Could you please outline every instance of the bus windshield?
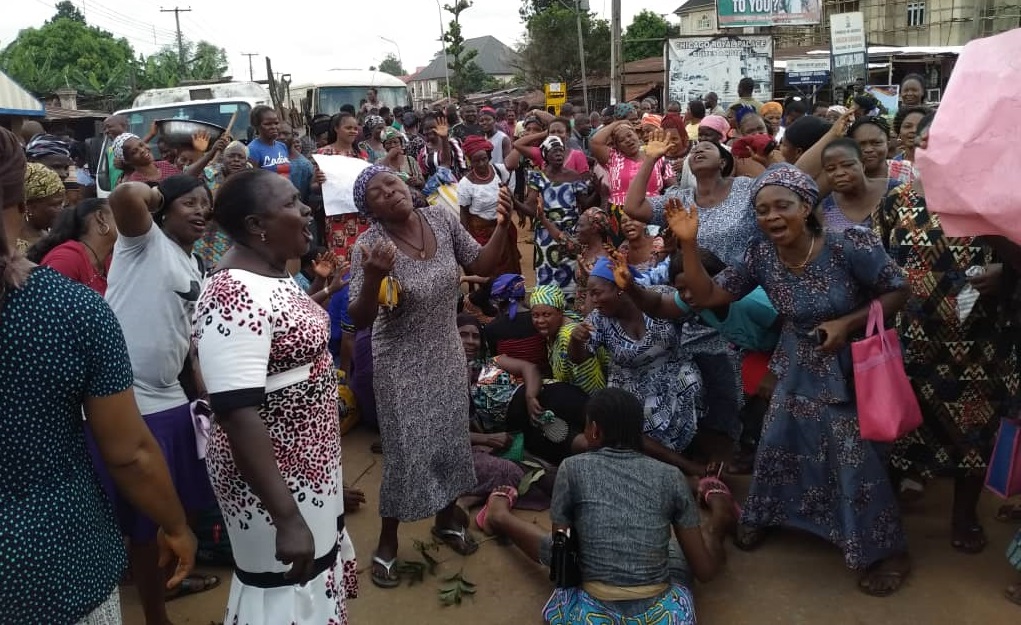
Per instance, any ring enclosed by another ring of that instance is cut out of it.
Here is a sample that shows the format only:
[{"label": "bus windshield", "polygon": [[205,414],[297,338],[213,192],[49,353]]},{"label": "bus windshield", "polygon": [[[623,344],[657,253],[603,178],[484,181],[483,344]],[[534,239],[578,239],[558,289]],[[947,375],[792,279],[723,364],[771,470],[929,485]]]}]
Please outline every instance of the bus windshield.
[{"label": "bus windshield", "polygon": [[[231,133],[235,138],[248,139],[255,135],[249,130],[251,107],[246,101],[234,102],[207,103],[195,102],[184,102],[151,109],[128,111],[125,114],[128,119],[128,131],[141,137],[148,135],[154,121],[165,119],[184,119],[208,122],[226,128],[236,111],[237,115]],[[154,157],[160,157],[154,150]]]},{"label": "bus windshield", "polygon": [[[330,115],[338,113],[343,105],[349,104],[358,110],[363,102],[367,100],[367,92],[370,87],[360,86],[351,86],[343,87],[337,86],[335,87],[320,87],[318,91],[318,113],[324,113]],[[406,87],[377,87],[377,98],[381,106],[387,106],[392,110],[395,106],[408,107],[408,91]]]}]

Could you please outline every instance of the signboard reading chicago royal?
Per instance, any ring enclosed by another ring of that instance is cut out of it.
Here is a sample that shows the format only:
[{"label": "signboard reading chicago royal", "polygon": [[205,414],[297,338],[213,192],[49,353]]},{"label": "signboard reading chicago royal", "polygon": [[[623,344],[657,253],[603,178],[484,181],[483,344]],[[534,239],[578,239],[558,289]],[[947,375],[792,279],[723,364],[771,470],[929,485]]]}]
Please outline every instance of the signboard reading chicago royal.
[{"label": "signboard reading chicago royal", "polygon": [[817,0],[716,0],[718,23],[720,28],[768,27],[776,26],[807,25],[818,24],[821,20],[821,3]]},{"label": "signboard reading chicago royal", "polygon": [[745,76],[755,80],[754,98],[764,101],[772,99],[773,62],[772,37],[768,35],[724,36],[711,37],[683,37],[668,40],[666,44],[668,65],[667,70],[669,99],[684,102],[702,98],[707,92],[716,92],[722,102],[732,102],[738,98],[737,89],[738,82]]}]

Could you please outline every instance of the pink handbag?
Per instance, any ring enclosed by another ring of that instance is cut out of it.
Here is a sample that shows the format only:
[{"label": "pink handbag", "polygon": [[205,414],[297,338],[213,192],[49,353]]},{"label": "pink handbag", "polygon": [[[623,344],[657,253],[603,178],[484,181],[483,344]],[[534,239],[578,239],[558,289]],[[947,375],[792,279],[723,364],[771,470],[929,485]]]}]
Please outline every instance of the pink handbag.
[{"label": "pink handbag", "polygon": [[998,434],[986,477],[986,487],[993,492],[1004,498],[1009,498],[1021,493],[1021,419],[1012,419],[1006,418],[1001,420]]},{"label": "pink handbag", "polygon": [[920,426],[923,422],[918,402],[905,371],[899,338],[895,329],[885,329],[882,305],[878,300],[872,300],[870,307],[865,338],[851,344],[857,406],[861,437],[866,440],[889,443]]}]

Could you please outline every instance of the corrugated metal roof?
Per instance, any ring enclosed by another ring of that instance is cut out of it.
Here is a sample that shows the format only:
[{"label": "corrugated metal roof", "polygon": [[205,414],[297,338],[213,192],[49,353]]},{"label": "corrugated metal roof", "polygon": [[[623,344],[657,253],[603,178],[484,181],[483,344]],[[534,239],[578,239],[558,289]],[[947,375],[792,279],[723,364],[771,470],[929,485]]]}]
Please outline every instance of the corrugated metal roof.
[{"label": "corrugated metal roof", "polygon": [[0,114],[6,115],[44,117],[46,113],[44,105],[6,74],[0,71]]},{"label": "corrugated metal roof", "polygon": [[47,120],[89,119],[87,118],[102,119],[110,115],[110,113],[101,111],[74,109],[68,109],[56,106],[47,105],[45,109]]}]

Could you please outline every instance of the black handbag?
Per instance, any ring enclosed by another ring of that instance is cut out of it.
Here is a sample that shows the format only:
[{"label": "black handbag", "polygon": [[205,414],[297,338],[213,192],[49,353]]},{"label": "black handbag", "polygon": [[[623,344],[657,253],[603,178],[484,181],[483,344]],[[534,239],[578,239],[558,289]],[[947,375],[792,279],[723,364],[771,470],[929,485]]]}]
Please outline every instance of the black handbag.
[{"label": "black handbag", "polygon": [[557,588],[566,588],[575,587],[581,585],[580,554],[577,533],[572,530],[567,531],[559,530],[554,533],[552,541],[550,569],[550,578]]}]

